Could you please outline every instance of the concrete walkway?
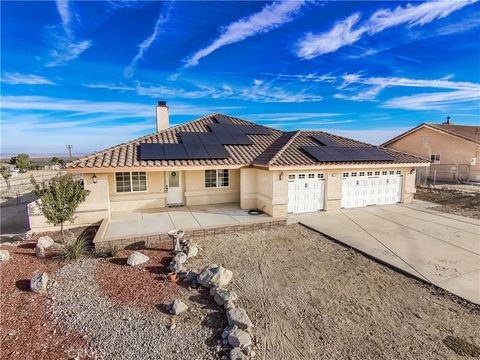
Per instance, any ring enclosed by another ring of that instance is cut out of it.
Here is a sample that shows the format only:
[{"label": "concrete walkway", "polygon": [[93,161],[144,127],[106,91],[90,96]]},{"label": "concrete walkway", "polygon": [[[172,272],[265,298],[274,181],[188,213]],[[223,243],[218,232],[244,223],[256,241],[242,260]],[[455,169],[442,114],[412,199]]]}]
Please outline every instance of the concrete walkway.
[{"label": "concrete walkway", "polygon": [[113,212],[104,237],[109,239],[110,238],[136,236],[155,233],[164,233],[173,229],[192,230],[207,227],[237,224],[249,222],[261,222],[270,217],[265,214],[257,215],[253,216],[248,214],[246,210],[241,210],[238,203],[229,203],[225,204],[221,204],[198,206],[188,206],[136,211]]},{"label": "concrete walkway", "polygon": [[336,211],[291,215],[290,219],[301,223],[393,266],[409,273],[416,277],[431,283],[472,302],[480,304],[480,221],[427,209],[433,204],[422,202],[416,202],[408,205],[401,204],[369,207]]}]

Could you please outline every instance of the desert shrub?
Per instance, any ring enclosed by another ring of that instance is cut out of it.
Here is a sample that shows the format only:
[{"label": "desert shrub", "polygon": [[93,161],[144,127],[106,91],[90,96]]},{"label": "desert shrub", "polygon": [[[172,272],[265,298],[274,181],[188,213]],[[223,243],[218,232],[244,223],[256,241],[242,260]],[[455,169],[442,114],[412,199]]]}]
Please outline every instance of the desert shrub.
[{"label": "desert shrub", "polygon": [[100,257],[117,257],[121,249],[118,245],[112,243],[108,243],[110,244],[105,248],[96,252],[96,255]]},{"label": "desert shrub", "polygon": [[59,252],[58,258],[63,261],[71,261],[78,260],[86,254],[88,250],[88,243],[84,237],[80,236],[78,238],[68,241],[65,245],[60,253]]}]

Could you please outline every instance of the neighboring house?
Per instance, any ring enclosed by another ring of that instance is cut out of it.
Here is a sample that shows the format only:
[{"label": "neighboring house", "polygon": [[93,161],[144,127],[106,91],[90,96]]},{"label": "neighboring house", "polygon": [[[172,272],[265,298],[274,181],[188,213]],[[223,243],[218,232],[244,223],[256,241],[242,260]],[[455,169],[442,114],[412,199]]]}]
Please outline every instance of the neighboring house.
[{"label": "neighboring house", "polygon": [[319,131],[283,131],[263,126],[244,120],[220,114],[213,114],[169,128],[168,107],[160,101],[157,110],[157,132],[107,149],[79,159],[67,164],[67,172],[82,175],[86,189],[90,190],[90,194],[77,213],[77,223],[86,223],[108,218],[112,212],[151,209],[182,205],[202,205],[222,203],[238,203],[241,209],[259,208],[274,217],[283,217],[290,213],[305,212],[411,201],[415,190],[415,168],[429,166],[429,160],[390,149],[382,149],[364,143]]},{"label": "neighboring house", "polygon": [[438,124],[424,123],[380,145],[388,148],[401,151],[430,159],[431,165],[429,172],[429,178],[435,177],[437,180],[452,181],[468,180],[471,181],[480,181],[480,126],[474,126],[456,125],[451,123],[448,117],[447,122],[443,124]]}]

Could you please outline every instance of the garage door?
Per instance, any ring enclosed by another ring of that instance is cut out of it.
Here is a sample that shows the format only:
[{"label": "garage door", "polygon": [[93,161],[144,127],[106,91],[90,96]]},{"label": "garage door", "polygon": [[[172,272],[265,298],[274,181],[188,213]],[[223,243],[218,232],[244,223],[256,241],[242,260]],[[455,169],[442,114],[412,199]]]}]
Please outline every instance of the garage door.
[{"label": "garage door", "polygon": [[289,174],[288,179],[288,212],[293,213],[311,212],[324,209],[324,174],[320,173],[302,173],[300,174]]},{"label": "garage door", "polygon": [[401,171],[395,171],[391,170],[387,171],[351,172],[343,173],[342,186],[342,197],[341,206],[344,208],[351,208],[372,205],[380,205],[397,203],[401,201],[402,187],[403,180]]}]

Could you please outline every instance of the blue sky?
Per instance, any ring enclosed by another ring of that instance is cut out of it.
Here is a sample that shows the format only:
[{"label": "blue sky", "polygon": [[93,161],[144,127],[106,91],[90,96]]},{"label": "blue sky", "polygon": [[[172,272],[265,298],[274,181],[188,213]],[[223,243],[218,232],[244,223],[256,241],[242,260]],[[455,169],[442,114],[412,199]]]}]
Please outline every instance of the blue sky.
[{"label": "blue sky", "polygon": [[480,3],[467,0],[427,2],[325,2],[303,1],[253,2],[162,2],[112,1],[2,2],[1,63],[1,153],[64,153],[66,144],[73,144],[75,153],[86,153],[102,149],[155,131],[155,101],[166,100],[169,104],[172,125],[214,112],[222,112],[286,130],[295,129],[319,129],[374,143],[379,143],[422,122],[441,122],[450,115],[456,123],[480,125]]}]

